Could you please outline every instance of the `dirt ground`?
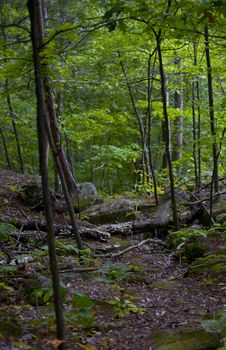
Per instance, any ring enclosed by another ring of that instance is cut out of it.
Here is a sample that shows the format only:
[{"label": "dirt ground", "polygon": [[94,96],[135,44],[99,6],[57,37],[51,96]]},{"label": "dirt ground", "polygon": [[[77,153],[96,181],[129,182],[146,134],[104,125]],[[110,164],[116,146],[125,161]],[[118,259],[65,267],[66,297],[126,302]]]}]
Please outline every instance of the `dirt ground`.
[{"label": "dirt ground", "polygon": [[[88,240],[84,243],[93,250],[85,255],[81,271],[77,254],[73,252],[59,254],[59,266],[60,274],[66,290],[66,298],[64,304],[66,316],[66,339],[67,349],[75,350],[79,349],[146,350],[152,349],[152,336],[157,330],[179,328],[187,324],[192,324],[194,328],[198,327],[203,320],[214,318],[219,311],[226,311],[226,274],[221,272],[206,272],[201,274],[184,276],[187,265],[175,257],[172,251],[153,244],[145,244],[118,257],[97,256],[99,250],[118,244],[122,246],[134,245],[143,240],[142,234],[130,238],[112,237],[108,242],[102,243]],[[26,280],[32,279],[37,273],[49,278],[48,261],[47,255],[38,256],[38,252],[47,242],[28,242],[18,245],[11,242],[7,248],[11,254],[11,260],[7,265],[12,266],[15,256],[32,257],[29,262],[16,263],[16,269],[13,273],[0,271],[0,281],[14,290],[8,290],[0,287],[0,322],[4,322],[5,313],[13,314],[12,323],[19,324],[21,328],[19,332],[12,332],[13,335],[3,336],[0,326],[0,349],[55,349],[56,345],[50,305],[30,305],[24,295],[23,288]],[[33,219],[43,219],[43,213],[32,211],[21,198],[19,189],[27,179],[24,175],[16,175],[10,172],[0,171],[0,214],[1,222],[18,218],[26,220]],[[83,292],[91,302],[79,307],[74,306],[74,296]],[[213,240],[208,241],[210,252],[216,250],[219,245],[226,244],[220,240]],[[61,239],[61,243],[76,246],[73,238]],[[4,252],[2,252],[0,261],[3,267]],[[58,222],[62,222],[63,218],[57,217]],[[84,318],[89,319],[86,324]],[[73,319],[73,313],[77,315]]]}]

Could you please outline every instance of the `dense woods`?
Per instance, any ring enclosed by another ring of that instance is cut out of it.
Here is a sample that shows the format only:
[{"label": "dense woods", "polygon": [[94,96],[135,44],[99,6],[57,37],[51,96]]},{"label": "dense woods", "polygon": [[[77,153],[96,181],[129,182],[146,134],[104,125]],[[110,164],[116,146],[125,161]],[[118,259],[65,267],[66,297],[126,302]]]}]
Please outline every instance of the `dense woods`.
[{"label": "dense woods", "polygon": [[[139,321],[132,320],[127,333],[133,334],[136,327],[144,329],[152,316],[146,313],[150,285],[146,280],[151,264],[158,270],[164,264],[164,272],[156,272],[156,283],[175,279],[178,292],[186,299],[183,283],[189,288],[184,279],[200,266],[219,266],[213,271],[224,274],[226,255],[219,247],[225,248],[225,230],[226,118],[225,114],[226,100],[226,0],[145,1],[135,0],[30,0],[26,1],[0,0],[0,199],[0,291],[14,293],[13,275],[18,276],[18,272],[9,270],[15,255],[34,250],[34,272],[24,270],[27,279],[36,276],[35,286],[30,294],[43,305],[53,303],[56,317],[56,337],[40,348],[79,349],[111,348],[107,326],[98,328],[94,315],[103,307],[111,305],[119,318],[134,313]],[[89,281],[80,294],[79,284],[85,281],[78,275],[67,296],[77,311],[73,314],[65,304],[65,286],[60,275],[68,272],[67,264],[74,273],[91,274],[102,283],[112,283],[117,295],[109,302],[100,298],[101,291],[94,281],[93,292]],[[152,348],[158,350],[162,349],[158,335],[148,340],[146,332],[140,346],[131,334],[126,348],[116,331],[114,338],[120,349]],[[144,276],[137,289],[133,286],[134,280],[129,280],[135,299],[141,293],[145,302],[139,306],[132,303],[133,297],[123,298],[126,286],[120,287],[120,282],[126,280],[137,269],[141,269]],[[209,341],[208,332],[203,335],[207,343],[195,348],[199,335],[186,345],[186,350],[216,348],[223,344],[225,330],[218,336],[220,326]],[[40,270],[43,274],[43,246],[47,244],[52,287],[40,284]],[[204,277],[212,279],[217,302],[210,307],[210,320],[220,309],[221,292],[220,281],[225,286],[224,277]],[[2,300],[8,305],[9,301],[26,303],[25,281],[19,281],[22,293]],[[113,236],[120,237],[117,253],[106,243]],[[72,327],[70,322],[75,322],[80,332],[75,341],[68,336]],[[149,264],[145,264],[145,249],[149,249],[154,256]],[[83,340],[87,330],[95,333],[95,341]],[[179,327],[159,324],[156,329],[152,318],[152,330]],[[57,256],[76,255],[70,260],[57,262]],[[11,324],[11,317],[0,310],[0,317]],[[0,324],[0,339],[8,339],[8,328],[2,332]],[[90,190],[89,206],[83,196],[83,191]],[[107,338],[105,346],[99,341],[98,332]],[[63,243],[55,237],[64,235],[70,240]],[[139,263],[137,267],[130,262],[134,253]],[[38,346],[32,337],[27,348]],[[196,296],[206,295],[205,289],[199,289]],[[153,285],[154,304],[158,304],[158,299]],[[107,264],[106,258],[119,259],[116,264],[110,260]],[[198,308],[198,296],[191,308]],[[47,339],[53,330],[49,322]],[[206,296],[204,308],[212,301]],[[218,321],[224,324],[225,312]],[[188,326],[184,333],[194,333]],[[170,287],[166,299],[169,306]],[[10,349],[11,342],[1,348]],[[79,291],[72,297],[71,292],[75,289]],[[189,322],[201,320],[190,317]],[[192,276],[191,286],[197,282]],[[104,315],[109,315],[109,309],[104,310]],[[14,334],[21,336],[22,329]]]},{"label": "dense woods", "polygon": [[[101,192],[113,194],[128,191],[153,191],[156,185],[158,194],[168,185],[165,155],[172,161],[171,177],[175,177],[176,183],[193,182],[199,187],[202,181],[210,180],[214,169],[214,187],[217,191],[217,180],[224,172],[223,154],[225,118],[224,114],[225,94],[224,68],[225,64],[225,1],[210,1],[156,2],[142,3],[138,1],[118,2],[57,2],[46,1],[44,17],[44,42],[40,50],[46,78],[60,132],[60,140],[67,158],[79,182],[93,181]],[[29,19],[25,2],[1,1],[1,154],[1,167],[36,174],[39,170],[36,134],[35,89]],[[57,186],[54,163],[51,159],[49,164],[51,180]]]}]

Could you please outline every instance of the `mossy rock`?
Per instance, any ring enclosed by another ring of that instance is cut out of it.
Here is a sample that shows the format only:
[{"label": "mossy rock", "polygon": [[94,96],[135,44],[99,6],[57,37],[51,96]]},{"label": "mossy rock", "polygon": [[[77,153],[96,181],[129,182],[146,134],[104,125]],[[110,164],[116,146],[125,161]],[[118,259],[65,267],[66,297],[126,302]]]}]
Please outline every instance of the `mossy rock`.
[{"label": "mossy rock", "polygon": [[86,210],[84,210],[81,214],[82,219],[84,219],[94,224],[101,224],[121,222],[133,221],[136,217],[136,202],[121,198],[110,203],[106,203],[98,205],[95,205]]},{"label": "mossy rock", "polygon": [[29,182],[21,187],[20,195],[21,197],[28,206],[33,207],[34,207],[42,203],[42,187],[40,182],[32,181]]},{"label": "mossy rock", "polygon": [[204,241],[205,237],[207,236],[207,232],[201,229],[190,227],[192,228],[186,228],[176,232],[171,233],[168,240],[169,246],[171,249],[175,249],[175,256],[178,258],[190,263],[203,256],[208,253],[208,248]]},{"label": "mossy rock", "polygon": [[221,273],[226,271],[226,255],[224,254],[218,253],[220,254],[210,254],[206,256],[200,258],[191,263],[187,268],[184,274],[185,277],[192,274],[201,274],[205,273],[210,275],[214,274],[216,276]]},{"label": "mossy rock", "polygon": [[203,328],[195,329],[191,326],[185,326],[178,329],[168,329],[159,331],[151,335],[152,350],[213,350],[218,348],[221,344],[221,339],[220,335],[216,332],[211,332],[204,329]]}]

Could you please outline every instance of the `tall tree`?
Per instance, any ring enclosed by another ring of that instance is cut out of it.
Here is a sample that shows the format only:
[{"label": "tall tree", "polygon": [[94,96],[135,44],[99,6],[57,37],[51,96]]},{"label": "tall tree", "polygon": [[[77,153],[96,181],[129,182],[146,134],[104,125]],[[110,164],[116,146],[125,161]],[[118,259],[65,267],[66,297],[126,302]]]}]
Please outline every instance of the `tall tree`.
[{"label": "tall tree", "polygon": [[162,104],[163,112],[165,127],[165,148],[168,166],[170,183],[171,200],[172,202],[173,216],[174,224],[176,228],[179,228],[179,220],[177,210],[177,206],[175,193],[174,178],[173,170],[172,161],[170,150],[170,139],[169,120],[167,108],[166,84],[162,55],[161,44],[162,37],[161,36],[161,30],[159,30],[157,34],[153,27],[153,30],[156,40],[158,56],[161,81]]},{"label": "tall tree", "polygon": [[216,134],[216,126],[214,110],[214,97],[213,86],[212,69],[210,52],[209,41],[209,31],[208,24],[206,24],[204,29],[205,45],[206,60],[207,68],[208,88],[209,106],[209,110],[210,124],[212,140],[212,147],[213,169],[213,178],[214,188],[215,192],[218,192],[219,188],[218,162],[218,157]]},{"label": "tall tree", "polygon": [[62,299],[60,291],[60,282],[57,261],[55,242],[55,237],[53,229],[53,211],[49,187],[47,156],[48,151],[47,146],[47,114],[45,100],[45,95],[42,74],[42,67],[40,55],[40,51],[43,46],[43,39],[44,35],[43,30],[43,21],[42,4],[41,0],[28,0],[27,4],[29,11],[31,26],[31,35],[33,47],[33,57],[35,77],[35,81],[37,105],[37,121],[38,137],[39,153],[40,171],[42,179],[42,189],[46,220],[47,225],[49,254],[54,296],[54,301],[56,317],[57,333],[57,338],[63,341],[58,348],[62,350],[65,348],[64,343],[64,321]]}]

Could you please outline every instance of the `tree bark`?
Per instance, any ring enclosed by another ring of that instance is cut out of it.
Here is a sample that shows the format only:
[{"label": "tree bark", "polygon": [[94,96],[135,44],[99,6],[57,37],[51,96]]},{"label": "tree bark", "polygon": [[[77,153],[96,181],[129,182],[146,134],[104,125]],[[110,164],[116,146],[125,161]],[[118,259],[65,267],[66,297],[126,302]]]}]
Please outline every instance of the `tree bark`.
[{"label": "tree bark", "polygon": [[124,64],[121,58],[121,54],[119,50],[118,55],[120,59],[120,64],[125,80],[129,93],[131,101],[132,106],[136,117],[140,133],[140,137],[142,149],[142,181],[143,185],[145,182],[146,176],[147,162],[146,164],[147,148],[147,140],[146,133],[142,120],[142,118],[137,107],[136,102],[133,91],[130,85],[128,77],[125,69]]},{"label": "tree bark", "polygon": [[173,171],[172,161],[170,151],[170,136],[169,121],[167,107],[166,81],[165,76],[162,56],[161,43],[161,30],[157,33],[153,30],[155,35],[157,47],[158,56],[159,60],[159,64],[161,83],[162,105],[163,103],[163,112],[165,128],[165,151],[167,159],[168,165],[169,174],[170,186],[171,198],[173,214],[173,218],[174,224],[177,229],[180,227],[179,222],[177,210],[177,206],[175,194],[174,178]]},{"label": "tree bark", "polygon": [[5,84],[6,91],[7,97],[6,97],[11,121],[13,132],[15,138],[16,144],[17,153],[19,162],[19,165],[21,173],[24,173],[25,169],[24,168],[24,163],[21,150],[20,140],[19,135],[16,124],[14,114],[10,96],[8,79],[6,79]]},{"label": "tree bark", "polygon": [[195,175],[195,185],[197,191],[199,188],[198,170],[197,151],[197,139],[196,120],[196,116],[195,97],[195,82],[193,82],[192,85],[192,125],[193,143],[193,147],[192,151],[193,155],[194,171]]},{"label": "tree bark", "polygon": [[[60,283],[55,244],[55,237],[53,227],[53,213],[50,194],[49,186],[48,171],[46,159],[47,147],[46,122],[47,115],[45,106],[44,89],[42,77],[40,50],[43,44],[43,29],[42,8],[40,0],[28,0],[27,4],[29,12],[31,27],[31,35],[33,50],[33,57],[35,78],[35,82],[37,105],[37,123],[38,135],[39,155],[40,169],[42,180],[43,201],[44,201],[47,230],[48,236],[47,234],[50,263],[50,267],[52,275],[52,279],[54,295],[54,302],[56,318],[57,332],[57,338],[64,341],[65,334],[64,329],[64,320],[62,300],[60,289]],[[63,342],[59,346],[60,350],[66,349]]]},{"label": "tree bark", "polygon": [[44,87],[46,98],[46,103],[49,116],[51,133],[53,138],[54,146],[61,164],[67,186],[67,188],[69,192],[71,197],[76,197],[78,194],[78,190],[76,181],[72,173],[68,162],[64,151],[61,138],[57,120],[56,111],[55,109],[53,95],[51,90],[51,86],[50,78],[45,76],[44,81]]},{"label": "tree bark", "polygon": [[2,139],[4,151],[5,153],[7,164],[9,169],[12,170],[12,168],[8,152],[8,150],[6,142],[4,135],[4,134],[1,128],[0,129],[0,134]]},{"label": "tree bark", "polygon": [[[156,205],[158,205],[157,183],[156,180],[155,171],[153,163],[152,148],[152,140],[151,133],[152,129],[151,110],[152,105],[151,103],[152,93],[153,75],[153,73],[151,77],[151,57],[152,57],[149,53],[148,62],[148,79],[147,98],[148,102],[147,113],[147,124],[148,124],[147,128],[148,132],[148,149],[149,163],[150,171],[153,183],[154,194],[155,200]],[[153,66],[153,72],[156,62],[156,54],[155,56]]]},{"label": "tree bark", "polygon": [[[175,82],[178,86],[179,87],[175,89],[174,94],[174,108],[177,109],[181,110],[181,114],[180,116],[176,116],[174,120],[174,136],[172,144],[172,161],[179,161],[182,157],[183,135],[183,118],[182,114],[183,106],[183,92],[182,81],[181,72],[180,72],[176,74],[179,77],[177,77]],[[180,175],[181,171],[181,166],[177,164],[176,168],[177,170],[177,174]],[[179,65],[181,60],[180,58],[176,58],[175,61],[175,65]]]},{"label": "tree bark", "polygon": [[207,68],[208,88],[209,104],[209,108],[210,124],[212,139],[212,146],[213,168],[213,179],[214,191],[218,193],[219,187],[218,164],[217,148],[216,131],[215,119],[214,110],[214,105],[213,86],[212,69],[211,62],[209,44],[209,32],[208,25],[206,25],[204,30],[205,44],[205,49]]}]

